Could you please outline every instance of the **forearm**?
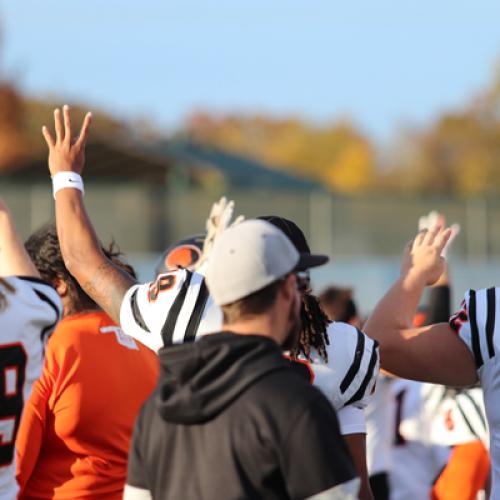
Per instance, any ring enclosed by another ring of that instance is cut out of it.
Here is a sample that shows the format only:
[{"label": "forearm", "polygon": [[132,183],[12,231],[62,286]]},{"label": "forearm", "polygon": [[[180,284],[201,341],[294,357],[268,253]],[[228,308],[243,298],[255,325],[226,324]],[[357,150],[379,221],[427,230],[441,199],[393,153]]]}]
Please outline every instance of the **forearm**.
[{"label": "forearm", "polygon": [[359,476],[361,481],[359,495],[360,500],[374,500],[369,481],[366,459],[366,434],[362,433],[358,433],[356,434],[349,434],[343,436],[349,449]]},{"label": "forearm", "polygon": [[[465,344],[453,333],[447,323],[442,323],[417,329],[410,328],[410,324],[419,302],[425,282],[417,277],[408,275],[399,279],[379,303],[366,324],[365,333],[379,341],[381,364],[382,369],[403,378],[454,386],[465,386],[473,384],[477,379],[473,359]],[[455,370],[458,362],[461,366],[461,370]]]},{"label": "forearm", "polygon": [[0,276],[7,276],[11,275],[40,277],[39,273],[30,258],[16,230],[10,213],[5,206],[0,212]]},{"label": "forearm", "polygon": [[371,337],[379,341],[380,344],[397,344],[404,341],[402,331],[410,327],[415,313],[421,298],[425,286],[425,282],[421,276],[409,273],[404,276],[401,276],[378,303],[369,318],[364,328],[364,332]]},{"label": "forearm", "polygon": [[101,246],[84,205],[81,192],[76,189],[63,189],[56,194],[56,214],[57,228],[61,251],[65,264],[69,271],[73,275],[85,292],[119,324],[119,312],[124,293],[136,282],[132,277],[108,259],[102,251]]},{"label": "forearm", "polygon": [[66,267],[79,281],[88,279],[95,272],[95,268],[99,266],[106,258],[102,252],[101,246],[85,208],[81,191],[75,189],[63,189],[56,194],[56,217],[58,237],[62,254]]}]

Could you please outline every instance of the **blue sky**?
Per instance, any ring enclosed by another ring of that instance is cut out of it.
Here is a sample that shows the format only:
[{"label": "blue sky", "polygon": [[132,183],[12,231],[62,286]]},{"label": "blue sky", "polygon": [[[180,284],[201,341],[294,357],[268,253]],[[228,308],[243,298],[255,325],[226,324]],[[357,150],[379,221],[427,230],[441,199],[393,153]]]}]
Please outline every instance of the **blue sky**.
[{"label": "blue sky", "polygon": [[51,95],[63,101],[86,102],[125,118],[147,117],[160,126],[174,127],[194,109],[201,108],[221,112],[234,111],[261,112],[279,116],[299,115],[310,121],[321,123],[348,116],[374,138],[384,141],[392,137],[402,124],[425,126],[441,111],[459,106],[489,82],[500,59],[500,1],[433,0],[405,1],[398,0],[330,1],[317,0],[178,0],[174,1],[128,0],[0,0],[0,19],[3,27],[2,72],[17,83],[24,92],[38,96]]}]

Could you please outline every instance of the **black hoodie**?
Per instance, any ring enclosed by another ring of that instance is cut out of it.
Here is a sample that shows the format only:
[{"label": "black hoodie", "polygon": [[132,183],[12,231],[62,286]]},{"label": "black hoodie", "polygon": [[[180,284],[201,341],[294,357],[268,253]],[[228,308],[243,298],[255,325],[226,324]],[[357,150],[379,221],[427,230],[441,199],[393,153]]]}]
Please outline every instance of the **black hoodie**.
[{"label": "black hoodie", "polygon": [[329,403],[323,395],[292,369],[275,342],[263,336],[221,333],[203,337],[199,342],[164,349],[160,352],[161,370],[159,383],[155,391],[145,404],[136,423],[129,460],[128,485],[150,490],[155,499],[186,499],[305,498],[330,489],[355,477],[353,465],[338,429],[336,417]]}]

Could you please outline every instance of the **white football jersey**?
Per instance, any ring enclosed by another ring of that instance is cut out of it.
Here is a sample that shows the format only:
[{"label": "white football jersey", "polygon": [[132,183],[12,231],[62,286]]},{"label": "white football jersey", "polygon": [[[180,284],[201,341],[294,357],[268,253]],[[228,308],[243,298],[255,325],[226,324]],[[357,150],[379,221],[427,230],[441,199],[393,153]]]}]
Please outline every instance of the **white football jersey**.
[{"label": "white football jersey", "polygon": [[[121,326],[124,332],[156,351],[165,345],[192,341],[203,335],[220,331],[222,326],[222,313],[219,307],[214,304],[208,292],[202,275],[185,270],[179,270],[159,275],[155,282],[133,286],[125,295],[120,312]],[[313,384],[322,390],[339,413],[339,421],[344,433],[366,432],[364,421],[363,409],[368,403],[374,388],[379,369],[379,357],[377,343],[355,328],[346,324],[334,322],[329,325],[328,332],[330,343],[327,347],[328,363],[324,362],[317,352],[311,352],[312,363],[309,364],[313,373]],[[350,410],[338,411],[348,406]]]},{"label": "white football jersey", "polygon": [[424,384],[410,380],[396,379],[391,386],[394,399],[394,428],[392,440],[392,464],[390,474],[390,494],[391,500],[419,499],[428,500],[433,483],[447,463],[450,451],[449,447],[433,445],[429,440],[429,421],[425,418],[422,388]]},{"label": "white football jersey", "polygon": [[395,379],[381,374],[378,379],[374,395],[366,409],[366,419],[367,435],[366,439],[367,461],[368,472],[370,476],[382,473],[388,473],[392,465],[392,442],[394,434],[395,404],[391,386]]},{"label": "white football jersey", "polygon": [[0,310],[0,322],[1,326],[0,345],[0,498],[16,499],[17,487],[15,479],[15,461],[14,444],[24,403],[28,399],[33,382],[40,376],[43,364],[44,347],[49,335],[61,317],[62,307],[59,297],[54,289],[46,283],[36,278],[18,277],[2,278],[15,289],[13,293],[6,290],[0,285],[1,290],[6,300],[4,305]]},{"label": "white football jersey", "polygon": [[496,321],[500,314],[500,288],[492,288],[467,291],[460,311],[450,318],[450,325],[465,343],[471,352],[474,358],[479,379],[483,391],[485,410],[490,431],[490,451],[492,471],[492,491],[491,498],[500,498],[500,370],[496,355],[500,350],[500,322]]},{"label": "white football jersey", "polygon": [[448,446],[453,446],[478,440],[482,441],[487,448],[489,447],[489,435],[484,406],[482,389],[478,387],[469,389],[457,389],[431,384],[423,384],[422,390],[424,418],[429,422],[429,441],[433,444]]},{"label": "white football jersey", "polygon": [[328,327],[329,344],[326,348],[329,362],[325,363],[316,351],[311,352],[311,359],[314,372],[314,384],[324,392],[336,410],[348,405],[352,405],[358,408],[365,408],[373,393],[379,370],[378,343],[348,323],[332,322]]}]

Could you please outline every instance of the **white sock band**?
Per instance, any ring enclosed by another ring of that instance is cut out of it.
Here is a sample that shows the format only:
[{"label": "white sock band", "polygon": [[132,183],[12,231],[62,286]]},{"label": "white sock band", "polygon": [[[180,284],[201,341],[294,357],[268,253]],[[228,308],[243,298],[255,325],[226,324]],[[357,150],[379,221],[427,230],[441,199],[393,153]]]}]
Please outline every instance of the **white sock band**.
[{"label": "white sock band", "polygon": [[84,188],[83,181],[82,177],[78,174],[74,172],[68,171],[63,171],[55,174],[52,178],[53,193],[54,199],[57,192],[62,189],[68,188],[79,189],[84,195]]}]

